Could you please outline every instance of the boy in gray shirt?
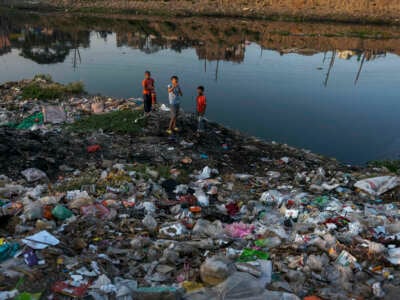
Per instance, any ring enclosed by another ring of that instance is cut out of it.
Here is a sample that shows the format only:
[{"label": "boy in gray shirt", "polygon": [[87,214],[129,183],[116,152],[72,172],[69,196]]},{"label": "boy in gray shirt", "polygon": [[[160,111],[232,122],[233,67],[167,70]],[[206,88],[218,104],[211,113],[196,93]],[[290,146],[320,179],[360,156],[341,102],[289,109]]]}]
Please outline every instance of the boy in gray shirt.
[{"label": "boy in gray shirt", "polygon": [[177,76],[172,76],[171,79],[171,84],[168,85],[169,103],[170,104],[171,116],[169,127],[166,132],[171,135],[173,131],[179,131],[179,130],[176,126],[177,117],[179,113],[180,107],[180,97],[183,96],[181,89],[179,85],[179,80]]}]

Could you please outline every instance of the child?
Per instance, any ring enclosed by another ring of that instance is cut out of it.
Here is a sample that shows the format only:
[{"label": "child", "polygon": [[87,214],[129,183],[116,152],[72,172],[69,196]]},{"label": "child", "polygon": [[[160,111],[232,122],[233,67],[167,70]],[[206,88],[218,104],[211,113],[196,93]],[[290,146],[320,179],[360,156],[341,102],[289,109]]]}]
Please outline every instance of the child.
[{"label": "child", "polygon": [[206,100],[206,96],[204,94],[204,88],[203,86],[199,86],[198,85],[197,90],[198,95],[196,100],[197,106],[198,124],[198,128],[197,132],[198,136],[201,132],[204,132],[204,117],[206,109],[207,104]]},{"label": "child", "polygon": [[142,82],[143,92],[144,106],[145,116],[149,115],[152,109],[152,93],[153,95],[155,89],[154,86],[154,80],[155,79],[151,78],[151,74],[150,71],[146,71],[144,74],[144,79]]},{"label": "child", "polygon": [[171,116],[169,127],[166,132],[171,135],[173,131],[179,131],[179,130],[176,126],[177,117],[179,113],[180,105],[180,99],[183,95],[181,89],[179,85],[179,80],[177,76],[172,76],[171,79],[171,84],[168,85],[169,103],[170,104]]}]

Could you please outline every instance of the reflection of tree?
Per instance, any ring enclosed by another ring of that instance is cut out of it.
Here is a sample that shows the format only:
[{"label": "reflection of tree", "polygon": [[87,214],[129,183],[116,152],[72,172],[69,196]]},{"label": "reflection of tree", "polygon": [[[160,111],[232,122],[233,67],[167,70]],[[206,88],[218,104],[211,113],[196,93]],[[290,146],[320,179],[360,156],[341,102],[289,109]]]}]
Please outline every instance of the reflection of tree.
[{"label": "reflection of tree", "polygon": [[[368,61],[374,60],[381,57],[386,57],[386,51],[372,50],[332,50],[332,53],[327,73],[326,74],[324,82],[325,88],[328,84],[329,77],[335,61],[335,57],[346,60],[350,60],[354,55],[357,59],[360,63],[354,82],[355,86],[357,84],[359,79],[365,62]],[[326,57],[326,51],[323,58],[323,64],[325,63]]]},{"label": "reflection of tree", "polygon": [[0,15],[0,55],[2,55],[11,51],[11,43],[9,39],[9,24],[8,20],[4,17],[1,17]]},{"label": "reflection of tree", "polygon": [[75,35],[74,39],[71,34],[56,30],[39,28],[33,29],[29,28],[25,33],[24,40],[21,46],[22,49],[21,54],[23,57],[28,58],[40,64],[49,64],[63,62],[70,52],[71,49],[76,49],[78,44],[89,45],[89,32],[80,32]]}]

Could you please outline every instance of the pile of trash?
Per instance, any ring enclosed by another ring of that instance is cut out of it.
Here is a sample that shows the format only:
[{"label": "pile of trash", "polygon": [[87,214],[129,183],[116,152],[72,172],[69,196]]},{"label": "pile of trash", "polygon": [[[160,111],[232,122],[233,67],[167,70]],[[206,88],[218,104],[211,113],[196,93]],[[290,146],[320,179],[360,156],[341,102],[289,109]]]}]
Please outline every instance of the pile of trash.
[{"label": "pile of trash", "polygon": [[[312,299],[395,299],[400,291],[400,233],[399,206],[400,177],[383,168],[360,168],[347,166],[309,152],[244,136],[212,123],[208,123],[207,132],[199,139],[195,134],[196,120],[189,115],[182,116],[182,132],[170,138],[163,133],[169,114],[161,110],[151,116],[142,132],[134,136],[99,132],[83,134],[66,133],[62,127],[35,135],[35,139],[46,139],[46,144],[36,145],[35,156],[18,146],[14,139],[32,141],[32,131],[8,127],[1,135],[14,149],[15,171],[0,176],[0,299],[64,299],[73,298],[98,299]],[[65,136],[78,142],[78,147],[67,143],[63,146]],[[61,156],[57,154],[53,147],[66,148]],[[0,174],[12,166],[0,167]],[[43,163],[44,157],[51,162]]]},{"label": "pile of trash", "polygon": [[100,114],[115,111],[129,109],[137,110],[142,108],[143,100],[140,98],[118,99],[100,96],[80,95],[75,95],[65,94],[56,99],[24,99],[23,94],[24,88],[33,84],[40,84],[41,88],[45,89],[54,85],[52,80],[43,75],[27,80],[23,80],[19,82],[11,82],[0,85],[0,126],[4,126],[13,127],[19,129],[40,130],[44,131],[53,130],[63,123],[72,123],[86,115],[93,114]]}]

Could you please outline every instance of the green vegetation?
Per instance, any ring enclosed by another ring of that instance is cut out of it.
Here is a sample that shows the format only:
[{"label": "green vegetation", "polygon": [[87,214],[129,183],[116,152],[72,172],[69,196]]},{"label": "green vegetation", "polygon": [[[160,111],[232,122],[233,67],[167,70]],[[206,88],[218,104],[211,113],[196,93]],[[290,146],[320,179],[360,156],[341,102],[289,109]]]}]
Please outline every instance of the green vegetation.
[{"label": "green vegetation", "polygon": [[41,74],[35,76],[34,80],[22,89],[22,98],[25,99],[46,99],[46,100],[59,98],[65,95],[78,94],[84,93],[84,86],[82,82],[75,82],[64,85],[57,83],[52,82],[50,75],[45,75]]},{"label": "green vegetation", "polygon": [[368,163],[368,166],[373,167],[385,167],[390,171],[395,173],[399,173],[400,169],[400,160],[382,160],[380,161],[372,161]]},{"label": "green vegetation", "polygon": [[[79,190],[85,185],[89,185],[96,184],[100,175],[99,171],[94,170],[90,170],[82,174],[78,177],[73,177],[68,180],[61,183],[53,187],[52,188],[56,191],[60,192],[64,192],[72,190]],[[96,188],[99,189],[99,187]]]},{"label": "green vegetation", "polygon": [[69,129],[73,131],[80,132],[95,131],[101,129],[106,132],[127,133],[135,133],[139,132],[146,122],[144,118],[142,118],[142,112],[138,111],[122,110],[103,114],[95,115],[91,115],[87,117],[83,118],[68,126],[68,130]]}]

